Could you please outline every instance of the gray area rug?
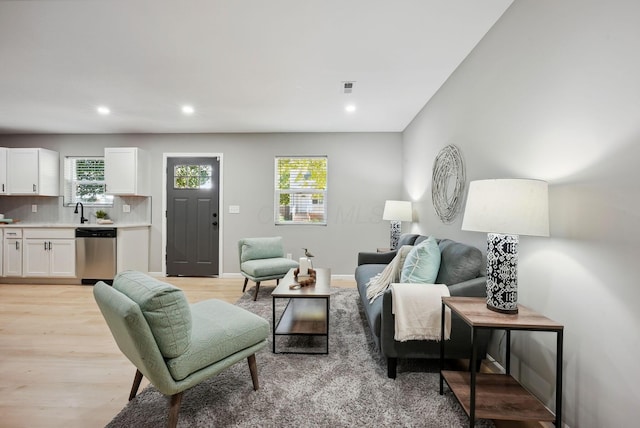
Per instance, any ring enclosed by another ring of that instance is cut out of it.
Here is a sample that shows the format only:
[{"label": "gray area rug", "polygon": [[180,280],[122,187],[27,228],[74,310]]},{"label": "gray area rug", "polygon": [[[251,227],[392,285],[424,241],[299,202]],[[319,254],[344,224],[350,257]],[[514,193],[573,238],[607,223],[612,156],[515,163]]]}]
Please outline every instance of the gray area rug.
[{"label": "gray area rug", "polygon": [[[360,307],[356,290],[332,288],[331,302],[329,355],[272,354],[271,337],[268,346],[257,354],[260,389],[254,392],[247,363],[238,363],[218,375],[185,392],[179,416],[178,427],[314,427],[318,426],[345,427],[363,426],[444,427],[467,427],[470,421],[445,385],[445,395],[439,396],[438,362],[419,360],[407,361],[399,360],[396,380],[387,378],[385,363],[375,348]],[[169,400],[150,385],[124,408],[107,427],[156,427],[166,425]],[[262,286],[257,302],[252,301],[252,288],[236,303],[272,322],[272,287]],[[278,352],[285,346],[324,347],[324,338],[304,341],[297,338],[278,337]],[[475,427],[494,427],[490,421],[478,421]]]}]

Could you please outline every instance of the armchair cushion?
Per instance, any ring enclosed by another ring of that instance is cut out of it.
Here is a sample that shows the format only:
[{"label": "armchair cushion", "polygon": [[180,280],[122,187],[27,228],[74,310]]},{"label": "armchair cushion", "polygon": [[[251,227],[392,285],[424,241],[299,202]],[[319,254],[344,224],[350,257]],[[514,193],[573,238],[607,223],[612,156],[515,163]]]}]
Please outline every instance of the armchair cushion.
[{"label": "armchair cushion", "polygon": [[243,263],[250,260],[277,258],[284,258],[284,252],[283,248],[282,237],[260,237],[258,238],[248,238],[243,240],[241,244],[240,258],[240,262]]},{"label": "armchair cushion", "polygon": [[227,357],[263,341],[269,333],[269,323],[261,317],[224,301],[214,299],[196,303],[191,306],[194,327],[192,331],[190,347],[181,355],[166,362],[173,379],[181,380],[195,372]]},{"label": "armchair cushion", "polygon": [[298,263],[292,260],[282,257],[278,258],[260,259],[244,261],[241,265],[241,271],[251,277],[254,278],[283,277],[290,269],[298,267]]},{"label": "armchair cushion", "polygon": [[154,279],[139,272],[131,271],[126,271],[118,274],[113,283],[113,288],[127,296],[138,305],[148,324],[162,354],[166,358],[174,358],[184,353],[190,345],[192,330],[192,320],[190,308],[182,290],[169,284]]}]

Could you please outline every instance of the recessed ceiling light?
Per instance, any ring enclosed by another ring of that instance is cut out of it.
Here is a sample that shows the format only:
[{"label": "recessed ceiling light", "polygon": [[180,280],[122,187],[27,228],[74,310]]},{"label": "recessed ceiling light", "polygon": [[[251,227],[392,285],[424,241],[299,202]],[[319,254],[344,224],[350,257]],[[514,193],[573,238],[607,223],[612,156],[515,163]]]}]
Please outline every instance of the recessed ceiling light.
[{"label": "recessed ceiling light", "polygon": [[97,112],[101,115],[108,115],[112,112],[111,111],[108,107],[104,106],[98,106],[96,109]]},{"label": "recessed ceiling light", "polygon": [[192,115],[195,111],[194,107],[190,105],[183,105],[181,108],[182,113],[186,115]]},{"label": "recessed ceiling light", "polygon": [[345,106],[345,110],[346,112],[351,113],[355,112],[356,108],[357,107],[353,104],[348,104],[350,105]]}]

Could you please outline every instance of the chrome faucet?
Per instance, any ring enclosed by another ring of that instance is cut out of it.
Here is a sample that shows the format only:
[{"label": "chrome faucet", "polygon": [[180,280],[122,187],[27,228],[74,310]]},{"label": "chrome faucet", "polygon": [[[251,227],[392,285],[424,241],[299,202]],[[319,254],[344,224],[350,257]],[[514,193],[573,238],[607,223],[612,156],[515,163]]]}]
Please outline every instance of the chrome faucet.
[{"label": "chrome faucet", "polygon": [[74,213],[77,214],[78,212],[78,205],[80,206],[81,212],[80,210],[81,220],[80,218],[81,224],[83,224],[89,220],[84,217],[84,207],[82,203],[81,202],[77,202]]}]

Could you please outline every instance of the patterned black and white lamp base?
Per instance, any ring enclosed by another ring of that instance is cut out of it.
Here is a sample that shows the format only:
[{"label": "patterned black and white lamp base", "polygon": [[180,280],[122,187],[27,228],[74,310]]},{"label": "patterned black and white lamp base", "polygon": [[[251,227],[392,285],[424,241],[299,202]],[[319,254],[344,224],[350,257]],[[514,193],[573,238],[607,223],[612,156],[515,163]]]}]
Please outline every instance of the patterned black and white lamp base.
[{"label": "patterned black and white lamp base", "polygon": [[397,247],[401,233],[401,221],[391,220],[390,223],[390,247],[392,250],[397,248]]},{"label": "patterned black and white lamp base", "polygon": [[518,312],[517,301],[517,275],[518,253],[518,245],[519,239],[518,235],[509,235],[490,233],[488,234],[487,261],[487,307],[497,312],[514,314]]}]

